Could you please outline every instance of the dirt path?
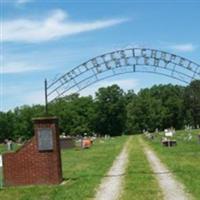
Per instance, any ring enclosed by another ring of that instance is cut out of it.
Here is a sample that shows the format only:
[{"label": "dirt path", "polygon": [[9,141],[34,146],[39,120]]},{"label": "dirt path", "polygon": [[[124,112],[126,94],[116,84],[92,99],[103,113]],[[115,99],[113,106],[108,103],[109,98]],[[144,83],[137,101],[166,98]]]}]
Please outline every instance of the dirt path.
[{"label": "dirt path", "polygon": [[127,141],[123,149],[119,155],[114,162],[107,175],[102,181],[102,182],[96,194],[95,200],[117,200],[119,197],[121,192],[122,186],[123,175],[125,172],[125,168],[128,160],[127,143],[128,143]]},{"label": "dirt path", "polygon": [[184,186],[176,180],[175,179],[173,175],[160,160],[156,155],[150,148],[145,145],[144,148],[145,153],[152,168],[154,173],[155,173],[157,179],[163,192],[164,198],[164,200],[188,200],[192,199],[184,190]]}]

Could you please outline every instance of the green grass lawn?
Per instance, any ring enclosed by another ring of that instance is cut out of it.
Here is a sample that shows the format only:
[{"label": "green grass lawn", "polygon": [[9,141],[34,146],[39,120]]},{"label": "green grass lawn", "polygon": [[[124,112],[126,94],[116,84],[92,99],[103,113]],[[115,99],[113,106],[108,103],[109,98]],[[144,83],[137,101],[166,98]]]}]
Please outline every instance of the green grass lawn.
[{"label": "green grass lawn", "polygon": [[116,156],[118,155],[122,148],[124,143],[127,139],[127,137],[118,137],[113,139],[107,140],[100,140],[96,141],[94,145],[91,149],[81,150],[66,150],[62,152],[62,157],[63,175],[66,183],[64,185],[52,186],[39,186],[17,187],[3,188],[0,192],[0,199],[3,200],[61,200],[84,200],[94,198],[95,190],[99,185],[102,178],[106,173],[111,166]]},{"label": "green grass lawn", "polygon": [[139,141],[140,136],[139,135],[137,136],[133,136],[129,143],[128,148],[129,146],[129,160],[126,172],[124,183],[124,190],[122,194],[121,200],[161,200],[162,198],[162,194],[157,182],[152,171],[145,155],[143,151],[143,149]]},{"label": "green grass lawn", "polygon": [[188,137],[188,132],[184,131],[178,131],[174,137],[177,141],[177,146],[175,147],[170,148],[166,147],[163,147],[160,142],[162,136],[161,134],[158,136],[153,140],[152,141],[145,139],[155,151],[162,161],[164,163],[168,166],[170,170],[174,173],[178,180],[182,182],[186,187],[186,190],[192,194],[195,198],[199,200],[200,198],[200,144],[198,144],[197,134],[200,133],[200,130],[194,130],[191,132],[192,138],[189,142]]},{"label": "green grass lawn", "polygon": [[1,153],[6,152],[6,148],[4,144],[0,144],[0,154],[3,154]]},{"label": "green grass lawn", "polygon": [[[8,152],[7,148],[5,144],[0,144],[0,154],[7,152]],[[14,151],[20,147],[20,145],[14,143],[13,146],[13,151]]]}]

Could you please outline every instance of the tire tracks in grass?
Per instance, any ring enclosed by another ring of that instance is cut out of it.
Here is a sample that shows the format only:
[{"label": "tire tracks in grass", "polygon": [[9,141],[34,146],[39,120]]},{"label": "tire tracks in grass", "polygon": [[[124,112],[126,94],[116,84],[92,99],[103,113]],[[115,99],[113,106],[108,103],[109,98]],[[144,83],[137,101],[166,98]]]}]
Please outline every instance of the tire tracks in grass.
[{"label": "tire tracks in grass", "polygon": [[184,185],[177,181],[174,176],[169,170],[160,160],[157,156],[155,152],[140,138],[140,142],[142,145],[147,158],[156,177],[162,190],[164,196],[164,200],[189,200],[193,199],[192,196],[185,192],[185,190]]},{"label": "tire tracks in grass", "polygon": [[163,196],[161,190],[157,181],[155,177],[143,150],[143,148],[139,140],[140,135],[136,135],[132,136],[128,146],[129,156],[129,160],[126,169],[125,177],[123,183],[123,191],[120,200],[159,200],[163,199]]},{"label": "tire tracks in grass", "polygon": [[96,200],[115,200],[119,199],[120,193],[121,195],[122,187],[123,175],[124,175],[126,167],[128,160],[128,146],[130,139],[130,137],[127,142],[125,144],[120,154],[118,155],[109,171],[106,176],[107,177],[104,177],[96,194],[95,199]]}]

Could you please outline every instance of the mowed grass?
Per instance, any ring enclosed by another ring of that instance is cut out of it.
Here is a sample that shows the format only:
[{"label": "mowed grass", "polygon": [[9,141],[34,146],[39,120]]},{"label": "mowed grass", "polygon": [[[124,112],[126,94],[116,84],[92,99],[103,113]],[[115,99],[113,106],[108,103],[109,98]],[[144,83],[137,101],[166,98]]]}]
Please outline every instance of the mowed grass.
[{"label": "mowed grass", "polygon": [[147,159],[143,151],[143,148],[140,142],[140,138],[141,136],[137,135],[139,136],[132,136],[131,141],[130,139],[128,147],[129,149],[129,160],[128,165],[126,169],[126,173],[124,183],[124,190],[122,194],[122,196],[120,200],[161,200],[162,198],[162,194],[156,179],[151,169]]},{"label": "mowed grass", "polygon": [[2,154],[5,150],[5,148],[3,144],[0,144],[0,154]]},{"label": "mowed grass", "polygon": [[178,180],[182,182],[185,186],[187,191],[193,195],[195,199],[200,199],[200,145],[198,142],[198,138],[197,136],[200,132],[200,130],[194,130],[191,132],[192,138],[188,139],[190,134],[188,131],[177,131],[175,138],[177,141],[177,146],[175,147],[170,148],[166,147],[163,147],[160,142],[161,140],[162,134],[161,134],[151,141],[147,140],[150,145],[155,151],[162,161],[162,162],[166,164],[170,170],[174,173]]},{"label": "mowed grass", "polygon": [[[8,152],[7,147],[5,144],[0,144],[0,154],[2,154],[6,152]],[[14,142],[13,147],[13,151],[14,151],[20,147],[22,145],[15,144]]]},{"label": "mowed grass", "polygon": [[5,200],[62,200],[85,200],[93,198],[95,194],[95,191],[100,183],[103,177],[111,166],[114,160],[121,150],[125,141],[127,140],[127,137],[117,137],[117,138],[106,140],[100,140],[96,141],[91,149],[81,150],[74,150],[76,149],[62,151],[62,158],[63,176],[65,181],[65,185],[51,186],[37,186],[17,187],[3,188],[0,192],[0,199]]}]

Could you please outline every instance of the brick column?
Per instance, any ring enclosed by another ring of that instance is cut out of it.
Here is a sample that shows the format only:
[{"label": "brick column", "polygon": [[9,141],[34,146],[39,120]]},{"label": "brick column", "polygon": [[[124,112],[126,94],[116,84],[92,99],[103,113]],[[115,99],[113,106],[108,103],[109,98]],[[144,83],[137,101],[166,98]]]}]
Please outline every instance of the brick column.
[{"label": "brick column", "polygon": [[16,152],[12,153],[7,153],[3,155],[3,162],[4,184],[6,186],[29,185],[38,184],[59,184],[62,180],[61,154],[60,153],[59,138],[58,119],[55,117],[46,117],[44,118],[39,118],[33,119],[35,136],[23,146]]}]

